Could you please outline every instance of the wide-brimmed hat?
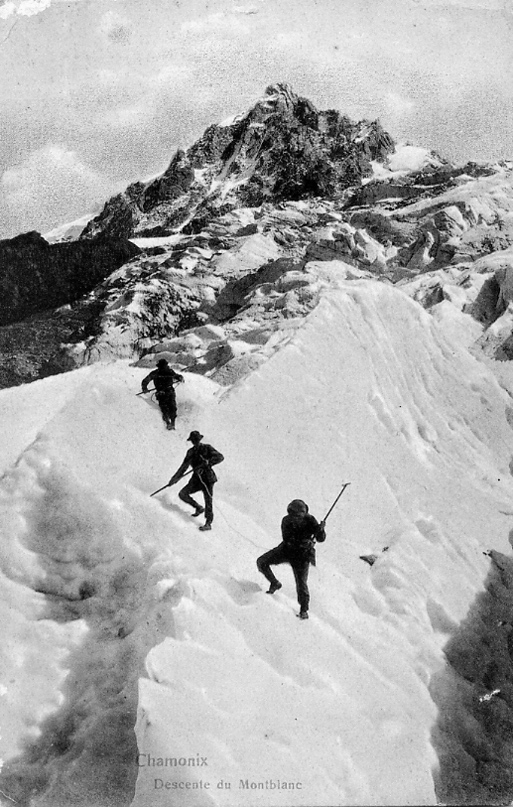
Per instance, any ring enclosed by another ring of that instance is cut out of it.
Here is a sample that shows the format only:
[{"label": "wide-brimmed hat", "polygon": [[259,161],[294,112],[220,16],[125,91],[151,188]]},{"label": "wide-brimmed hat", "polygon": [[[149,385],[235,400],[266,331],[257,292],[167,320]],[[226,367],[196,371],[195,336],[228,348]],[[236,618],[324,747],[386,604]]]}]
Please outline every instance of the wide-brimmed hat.
[{"label": "wide-brimmed hat", "polygon": [[198,431],[196,430],[192,430],[194,431],[191,431],[187,439],[189,441],[201,440],[203,439],[203,435]]}]

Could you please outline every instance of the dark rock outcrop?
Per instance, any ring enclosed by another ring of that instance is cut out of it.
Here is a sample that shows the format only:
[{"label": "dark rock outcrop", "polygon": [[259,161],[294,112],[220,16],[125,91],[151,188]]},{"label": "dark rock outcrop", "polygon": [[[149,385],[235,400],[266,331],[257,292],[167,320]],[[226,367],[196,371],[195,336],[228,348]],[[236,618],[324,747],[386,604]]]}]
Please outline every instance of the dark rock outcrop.
[{"label": "dark rock outcrop", "polygon": [[14,386],[75,369],[77,364],[69,350],[70,345],[84,342],[98,332],[98,325],[102,307],[95,301],[83,300],[71,306],[65,306],[57,311],[47,311],[19,322],[0,327],[0,388]]},{"label": "dark rock outcrop", "polygon": [[8,240],[0,241],[0,326],[12,323],[47,309],[55,308],[77,300],[140,251],[133,243],[108,238],[97,238],[93,240],[50,245],[38,232],[30,232]]}]

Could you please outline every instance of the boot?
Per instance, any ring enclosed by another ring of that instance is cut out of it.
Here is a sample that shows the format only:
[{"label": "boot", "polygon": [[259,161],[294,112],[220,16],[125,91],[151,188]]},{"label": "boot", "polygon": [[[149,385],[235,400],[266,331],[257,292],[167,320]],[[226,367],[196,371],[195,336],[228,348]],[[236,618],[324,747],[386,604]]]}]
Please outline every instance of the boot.
[{"label": "boot", "polygon": [[192,515],[192,517],[197,517],[203,513],[205,508],[199,505],[196,508],[195,512]]},{"label": "boot", "polygon": [[274,594],[277,591],[282,588],[282,584],[278,581],[271,583],[269,588],[266,593],[270,594]]},{"label": "boot", "polygon": [[302,619],[308,619],[309,617],[308,611],[304,609],[301,609],[299,614],[298,615],[299,618]]},{"label": "boot", "polygon": [[212,529],[211,523],[207,522],[205,524],[199,527],[199,530],[202,531],[208,531]]}]

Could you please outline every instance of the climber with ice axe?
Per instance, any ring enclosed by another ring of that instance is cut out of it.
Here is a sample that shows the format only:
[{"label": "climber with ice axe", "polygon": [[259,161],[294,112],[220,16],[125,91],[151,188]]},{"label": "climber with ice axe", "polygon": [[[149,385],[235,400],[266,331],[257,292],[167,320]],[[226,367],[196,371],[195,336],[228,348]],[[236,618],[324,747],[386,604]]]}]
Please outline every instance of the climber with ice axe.
[{"label": "climber with ice axe", "polygon": [[310,563],[315,566],[315,542],[324,542],[326,538],[325,527],[326,521],[342,495],[350,483],[345,483],[337,497],[323,519],[320,523],[309,513],[308,506],[303,500],[298,499],[291,501],[287,508],[287,514],[281,521],[282,543],[264,554],[257,559],[257,567],[270,583],[267,593],[273,594],[282,587],[269,566],[288,562],[293,570],[300,609],[298,616],[302,619],[308,619],[309,598],[308,577]]},{"label": "climber with ice axe", "polygon": [[[194,508],[193,518],[205,513],[205,524],[198,528],[202,531],[211,530],[213,518],[213,488],[217,478],[212,466],[221,463],[224,459],[223,455],[212,446],[208,444],[202,443],[203,436],[198,430],[192,430],[187,439],[193,446],[188,450],[182,463],[170,480],[168,484],[151,494],[152,496],[169,486],[173,485],[185,476],[188,467],[192,466],[192,475],[190,480],[178,493],[180,499]],[[203,492],[205,503],[204,507],[191,497],[191,493]]]},{"label": "climber with ice axe", "polygon": [[176,395],[174,385],[184,381],[184,377],[173,370],[165,359],[160,359],[157,363],[157,368],[148,374],[142,381],[142,389],[140,394],[145,394],[148,390],[148,384],[153,380],[157,399],[167,429],[174,430],[177,413]]}]

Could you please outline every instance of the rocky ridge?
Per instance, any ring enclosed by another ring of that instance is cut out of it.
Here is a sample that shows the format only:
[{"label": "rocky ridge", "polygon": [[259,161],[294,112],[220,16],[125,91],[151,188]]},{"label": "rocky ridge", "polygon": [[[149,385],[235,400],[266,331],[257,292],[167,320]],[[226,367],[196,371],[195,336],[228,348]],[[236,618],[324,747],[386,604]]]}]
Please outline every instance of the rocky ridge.
[{"label": "rocky ridge", "polygon": [[[17,366],[0,380],[4,386],[92,362],[122,357],[150,365],[163,355],[176,366],[207,374],[226,385],[259,366],[299,327],[326,287],[364,279],[394,284],[450,326],[455,319],[465,318],[469,344],[493,358],[508,359],[513,353],[513,262],[513,164],[453,166],[435,153],[411,146],[396,146],[377,122],[353,123],[335,111],[319,112],[310,102],[295,95],[287,85],[276,85],[245,115],[212,127],[186,152],[177,152],[165,174],[148,184],[137,183],[107,203],[101,214],[87,224],[78,243],[129,237],[139,251],[80,298],[70,300],[65,306],[0,329],[0,355],[16,346]],[[35,354],[34,334],[43,333]]]}]

